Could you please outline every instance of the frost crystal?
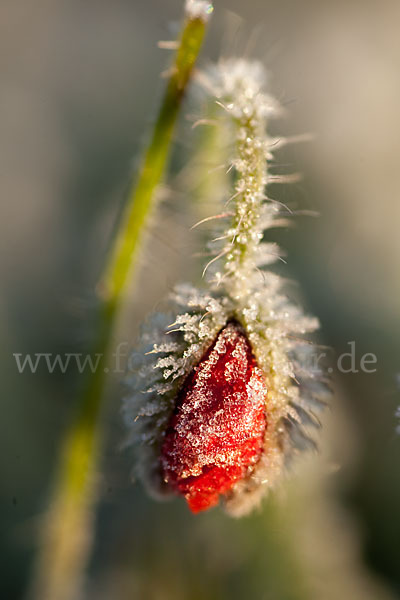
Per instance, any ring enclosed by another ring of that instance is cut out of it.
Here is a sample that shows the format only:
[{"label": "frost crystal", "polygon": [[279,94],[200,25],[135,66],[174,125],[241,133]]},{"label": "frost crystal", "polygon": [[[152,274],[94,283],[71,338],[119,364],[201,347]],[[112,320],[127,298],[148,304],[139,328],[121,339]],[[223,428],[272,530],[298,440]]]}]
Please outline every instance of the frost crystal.
[{"label": "frost crystal", "polygon": [[[264,92],[265,77],[261,64],[232,59],[218,64],[209,77],[221,111],[221,118],[228,121],[235,147],[235,154],[231,164],[236,173],[234,189],[225,202],[232,218],[226,230],[220,231],[211,245],[214,256],[205,268],[206,292],[187,285],[178,285],[172,297],[174,317],[157,327],[152,335],[144,334],[143,339],[152,341],[146,352],[149,360],[132,379],[137,391],[126,399],[124,409],[126,421],[135,423],[133,438],[143,444],[138,469],[153,491],[182,493],[194,511],[201,510],[216,503],[220,494],[224,495],[226,508],[233,516],[247,513],[275,483],[294,450],[314,446],[307,429],[320,426],[315,411],[323,406],[327,392],[312,361],[312,346],[299,336],[318,329],[318,320],[305,316],[282,292],[283,282],[280,277],[264,268],[280,258],[282,253],[276,245],[263,241],[266,229],[286,225],[279,202],[267,198],[266,189],[272,178],[267,171],[274,147],[281,145],[266,134],[267,120],[281,112],[278,103]],[[258,410],[261,400],[263,408],[261,420]],[[237,345],[233,351],[232,340],[236,336]]]},{"label": "frost crystal", "polygon": [[201,19],[205,21],[207,20],[213,11],[213,7],[212,3],[204,0],[186,0],[186,4],[185,9],[187,15],[192,19]]}]

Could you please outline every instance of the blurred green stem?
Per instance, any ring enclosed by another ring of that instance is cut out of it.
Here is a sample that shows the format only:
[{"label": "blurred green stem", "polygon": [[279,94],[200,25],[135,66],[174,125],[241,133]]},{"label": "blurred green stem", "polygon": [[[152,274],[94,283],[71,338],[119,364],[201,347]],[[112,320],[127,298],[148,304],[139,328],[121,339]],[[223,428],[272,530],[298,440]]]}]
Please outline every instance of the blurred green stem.
[{"label": "blurred green stem", "polygon": [[155,189],[162,177],[167,164],[172,137],[180,106],[204,37],[208,15],[213,11],[210,3],[197,3],[195,11],[192,2],[187,2],[187,10],[174,62],[154,130],[142,164],[136,184],[131,193],[113,246],[98,288],[100,298],[99,327],[94,352],[100,359],[95,372],[91,376],[84,389],[76,418],[67,432],[62,445],[61,455],[49,508],[45,519],[30,598],[37,600],[73,600],[78,596],[91,548],[93,511],[96,495],[95,474],[100,452],[100,418],[108,352],[113,328],[125,285],[136,260],[142,232],[146,224],[153,205]]}]

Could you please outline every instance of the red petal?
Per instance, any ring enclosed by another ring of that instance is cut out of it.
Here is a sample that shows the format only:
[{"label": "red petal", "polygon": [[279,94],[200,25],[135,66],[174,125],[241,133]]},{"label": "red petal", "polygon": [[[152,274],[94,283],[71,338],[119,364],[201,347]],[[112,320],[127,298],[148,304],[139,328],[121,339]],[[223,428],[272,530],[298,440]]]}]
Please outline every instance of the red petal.
[{"label": "red petal", "polygon": [[178,493],[184,496],[193,512],[204,510],[218,503],[219,496],[228,492],[236,482],[246,476],[262,454],[264,433],[266,428],[265,405],[267,390],[262,372],[258,367],[245,332],[237,322],[232,321],[227,324],[185,382],[177,400],[176,408],[165,437],[161,452],[161,464],[165,481]]}]

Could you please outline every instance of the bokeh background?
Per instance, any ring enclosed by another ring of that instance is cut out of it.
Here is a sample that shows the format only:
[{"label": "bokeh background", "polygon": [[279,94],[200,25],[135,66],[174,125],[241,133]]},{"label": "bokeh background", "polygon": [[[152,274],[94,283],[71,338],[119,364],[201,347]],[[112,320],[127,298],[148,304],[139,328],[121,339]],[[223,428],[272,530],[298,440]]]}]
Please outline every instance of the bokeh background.
[{"label": "bokeh background", "polygon": [[[266,501],[260,512],[236,522],[217,509],[193,518],[181,501],[160,504],[146,497],[140,485],[130,481],[131,457],[119,450],[124,433],[119,414],[121,383],[116,376],[110,385],[104,417],[105,449],[99,481],[99,499],[94,550],[87,578],[85,599],[136,598],[142,600],[250,598],[256,600],[327,599],[392,599],[400,597],[400,439],[394,414],[400,400],[396,379],[400,370],[399,305],[400,201],[400,3],[394,1],[218,0],[200,65],[221,55],[245,55],[263,60],[271,74],[270,89],[287,108],[287,118],[271,125],[275,133],[315,132],[313,144],[288,148],[279,154],[280,171],[301,170],[305,175],[301,185],[271,189],[275,197],[295,207],[319,211],[320,218],[297,217],[296,227],[273,235],[288,250],[288,265],[278,270],[299,281],[305,305],[321,319],[321,340],[330,347],[333,361],[355,341],[357,361],[366,352],[377,355],[377,373],[334,373],[335,394],[326,420],[320,454],[304,460],[281,490]],[[163,85],[159,75],[168,62],[168,53],[157,48],[157,41],[175,37],[182,9],[181,0],[47,1],[3,0],[0,10],[1,84],[0,136],[1,204],[1,349],[0,494],[1,598],[12,600],[24,597],[59,444],[74,408],[80,376],[73,370],[19,374],[12,354],[83,352],[92,335],[93,290],[141,148],[153,120]],[[200,240],[188,232],[198,210],[192,193],[179,188],[180,175],[196,138],[183,116],[174,151],[170,186],[153,226],[114,341],[133,342],[140,323],[178,279],[197,277],[198,264],[188,257]],[[200,110],[191,96],[183,115]]]}]

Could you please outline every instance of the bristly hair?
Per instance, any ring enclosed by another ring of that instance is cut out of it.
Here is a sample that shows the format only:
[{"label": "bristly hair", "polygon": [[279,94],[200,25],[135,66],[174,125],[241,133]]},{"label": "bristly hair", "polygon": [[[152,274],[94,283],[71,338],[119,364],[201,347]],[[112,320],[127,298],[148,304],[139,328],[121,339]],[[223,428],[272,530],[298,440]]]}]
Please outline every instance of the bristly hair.
[{"label": "bristly hair", "polygon": [[[214,255],[203,271],[204,283],[202,291],[186,284],[177,286],[170,299],[170,315],[156,315],[152,326],[143,333],[140,366],[130,377],[131,391],[124,401],[123,414],[131,432],[129,440],[137,446],[137,471],[152,492],[168,492],[161,476],[159,458],[163,437],[173,411],[175,399],[185,380],[229,320],[234,319],[244,328],[259,366],[263,372],[268,390],[267,404],[268,426],[265,433],[263,454],[251,474],[235,484],[225,499],[226,510],[235,517],[247,513],[278,480],[288,461],[297,450],[314,446],[309,427],[320,427],[317,412],[325,403],[328,393],[319,367],[313,363],[313,346],[301,336],[319,328],[317,319],[305,316],[300,308],[292,304],[283,291],[283,279],[265,268],[283,256],[277,245],[264,241],[266,230],[286,224],[280,203],[268,198],[266,191],[269,182],[277,180],[267,170],[274,150],[285,143],[284,139],[271,138],[267,132],[268,120],[282,113],[279,104],[264,91],[265,75],[261,63],[233,59],[218,63],[208,74],[208,86],[220,108],[220,119],[229,125],[235,150],[230,163],[236,174],[233,189],[226,199],[224,218],[218,219],[218,239],[209,245]],[[229,216],[230,220],[226,228],[220,226]]]}]

